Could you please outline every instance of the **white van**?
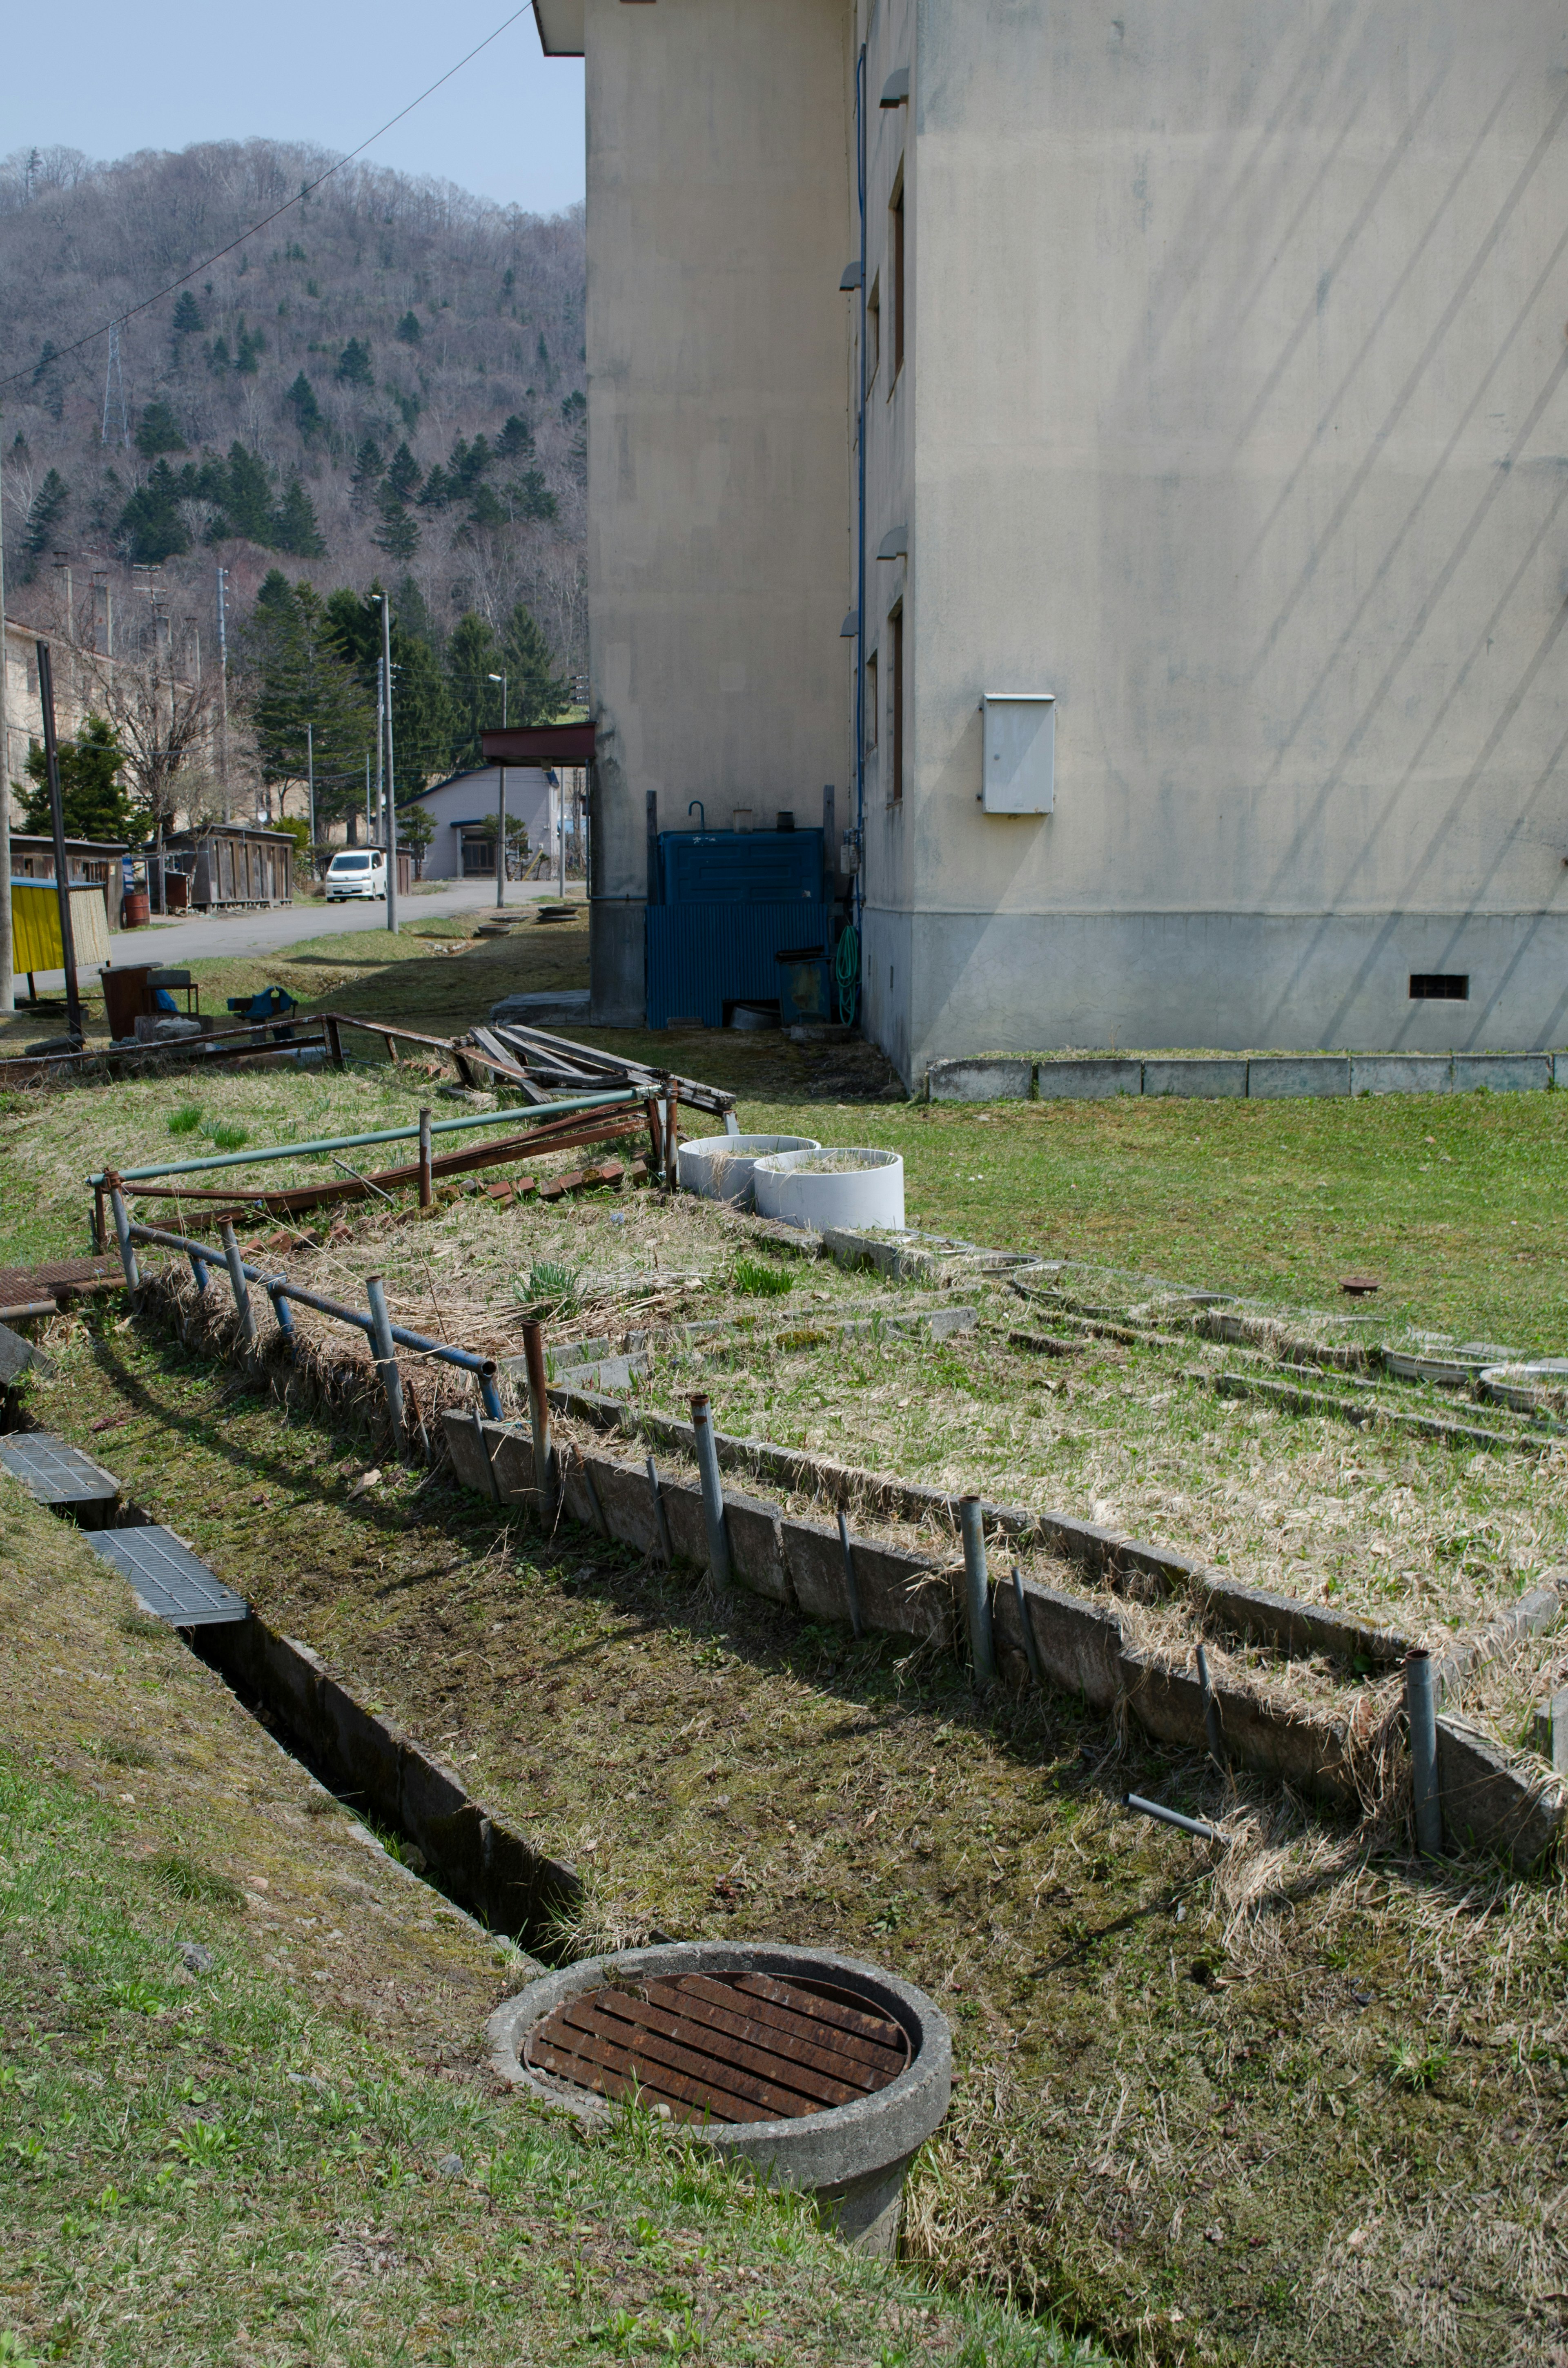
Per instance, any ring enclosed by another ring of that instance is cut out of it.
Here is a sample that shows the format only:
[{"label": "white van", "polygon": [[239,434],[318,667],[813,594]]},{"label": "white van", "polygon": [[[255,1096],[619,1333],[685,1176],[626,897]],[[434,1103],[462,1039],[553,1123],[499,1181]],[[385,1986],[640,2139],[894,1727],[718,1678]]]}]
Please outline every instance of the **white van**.
[{"label": "white van", "polygon": [[326,875],[325,889],[328,903],[353,898],[385,900],[387,893],[387,858],[383,849],[342,851],[334,857]]}]

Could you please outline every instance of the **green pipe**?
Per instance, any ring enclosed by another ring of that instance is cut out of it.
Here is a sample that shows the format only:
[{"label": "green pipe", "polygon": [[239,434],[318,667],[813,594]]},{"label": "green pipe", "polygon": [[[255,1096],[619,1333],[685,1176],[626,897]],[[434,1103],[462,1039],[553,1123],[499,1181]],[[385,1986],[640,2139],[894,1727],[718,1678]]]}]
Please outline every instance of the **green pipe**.
[{"label": "green pipe", "polygon": [[[130,1183],[289,1159],[330,1155],[336,1151],[416,1139],[420,1132],[417,1122],[412,1126],[211,1156],[204,1158],[119,1171],[121,1182]],[[432,1135],[475,1128],[540,1124],[573,1112],[634,1103],[638,1098],[635,1089],[623,1089],[594,1096],[574,1098],[493,1113],[479,1114],[432,1122]],[[104,1172],[89,1176],[88,1184],[97,1189],[106,1182]]]}]

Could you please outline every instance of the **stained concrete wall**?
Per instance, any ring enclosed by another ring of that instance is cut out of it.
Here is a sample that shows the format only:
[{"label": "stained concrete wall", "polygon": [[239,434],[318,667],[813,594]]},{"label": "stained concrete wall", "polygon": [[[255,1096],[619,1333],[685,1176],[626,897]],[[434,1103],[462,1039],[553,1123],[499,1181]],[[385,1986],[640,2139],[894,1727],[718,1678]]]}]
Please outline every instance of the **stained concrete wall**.
[{"label": "stained concrete wall", "polygon": [[[1056,1045],[1529,1046],[1563,1042],[1568,916],[1563,625],[1568,620],[1568,20],[1545,0],[1209,5],[1198,18],[1138,1],[1112,19],[1076,0],[919,0],[913,72],[911,256],[915,381],[906,649],[912,654],[907,869],[868,862],[868,1014],[907,1076],[937,1054]],[[1051,689],[1058,697],[1056,812],[1051,817],[986,818],[980,809],[980,697],[985,689]],[[1469,1003],[1412,1004],[1410,972],[1469,970]]]},{"label": "stained concrete wall", "polygon": [[846,8],[831,0],[660,0],[656,8],[586,0],[588,556],[593,702],[598,729],[593,928],[594,1017],[609,1021],[642,1019],[646,793],[657,793],[661,827],[697,827],[687,803],[701,799],[710,828],[726,826],[735,805],[817,818],[824,782],[846,782],[844,598],[849,529],[848,415],[841,273],[851,248],[846,197]]}]

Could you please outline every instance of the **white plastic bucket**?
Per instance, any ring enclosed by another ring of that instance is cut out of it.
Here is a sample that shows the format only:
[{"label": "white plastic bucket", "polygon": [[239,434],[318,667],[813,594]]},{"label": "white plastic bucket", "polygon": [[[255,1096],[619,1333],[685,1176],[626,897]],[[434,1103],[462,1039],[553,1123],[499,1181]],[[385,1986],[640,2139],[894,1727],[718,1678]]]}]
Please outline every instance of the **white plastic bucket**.
[{"label": "white plastic bucket", "polygon": [[676,1157],[680,1190],[744,1209],[753,1206],[753,1172],[758,1158],[767,1155],[800,1151],[815,1152],[822,1147],[814,1139],[790,1135],[740,1134],[710,1136],[681,1144]]},{"label": "white plastic bucket", "polygon": [[[828,1226],[904,1231],[903,1165],[900,1155],[867,1147],[830,1148],[824,1153],[819,1148],[788,1151],[757,1158],[753,1179],[758,1214],[817,1232]],[[820,1157],[835,1161],[832,1167],[812,1167]]]}]

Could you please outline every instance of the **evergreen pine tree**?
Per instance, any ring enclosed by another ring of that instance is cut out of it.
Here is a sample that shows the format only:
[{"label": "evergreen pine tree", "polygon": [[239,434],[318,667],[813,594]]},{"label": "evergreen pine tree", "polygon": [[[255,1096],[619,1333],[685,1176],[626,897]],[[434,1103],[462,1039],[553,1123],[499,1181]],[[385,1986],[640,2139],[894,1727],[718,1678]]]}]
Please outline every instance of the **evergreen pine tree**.
[{"label": "evergreen pine tree", "polygon": [[120,511],[113,530],[124,554],[133,564],[156,565],[190,549],[190,532],[180,513],[181,485],[165,458],[159,458],[142,486],[133,491]]},{"label": "evergreen pine tree", "polygon": [[265,780],[286,786],[307,780],[307,722],[311,723],[316,779],[318,829],[336,814],[358,811],[362,797],[364,753],[374,742],[373,675],[369,697],[353,664],[344,658],[325,605],[306,580],[291,587],[280,570],[273,569],[265,581],[241,640],[256,686],[250,713]]},{"label": "evergreen pine tree", "polygon": [[323,416],[312,383],[301,369],[289,390],[285,399],[292,410],[297,428],[302,439],[308,444],[323,427]]},{"label": "evergreen pine tree", "polygon": [[[126,754],[107,721],[89,713],[79,726],[74,738],[59,744],[59,766],[64,828],[67,837],[106,842],[136,843],[144,821],[119,778]],[[48,831],[51,825],[47,761],[42,746],[35,745],[29,751],[26,768],[29,786],[17,784],[25,828],[32,832]]]},{"label": "evergreen pine tree", "polygon": [[289,478],[283,501],[278,507],[273,525],[272,547],[293,556],[310,558],[324,556],[326,547],[321,535],[313,506],[297,472]]},{"label": "evergreen pine tree", "polygon": [[[503,707],[502,685],[489,681],[489,676],[505,672],[502,653],[491,625],[472,610],[464,615],[450,633],[446,651],[446,668],[454,713],[451,762],[458,768],[483,764],[482,732],[501,724]],[[509,696],[506,709],[510,721],[511,710]]]},{"label": "evergreen pine tree", "polygon": [[22,562],[18,575],[24,584],[35,581],[40,562],[51,547],[61,518],[70,500],[69,487],[57,471],[51,466],[29,504],[21,541]]},{"label": "evergreen pine tree", "polygon": [[405,439],[400,443],[388,468],[387,483],[401,500],[408,500],[415,492],[421,480],[421,471]]},{"label": "evergreen pine tree", "polygon": [[422,328],[416,313],[410,308],[404,314],[397,325],[395,335],[402,342],[417,347],[422,341]]},{"label": "evergreen pine tree", "polygon": [[368,341],[351,338],[341,353],[335,372],[336,379],[344,384],[369,387],[374,383],[374,372],[370,347]]},{"label": "evergreen pine tree", "polygon": [[373,544],[393,561],[405,562],[415,556],[421,538],[419,524],[407,511],[390,484],[382,485],[378,503],[378,523],[371,539]]},{"label": "evergreen pine tree", "polygon": [[173,331],[176,336],[200,332],[204,324],[196,298],[187,288],[182,291],[176,302],[172,322]]},{"label": "evergreen pine tree", "polygon": [[552,721],[569,702],[570,684],[554,671],[551,653],[540,629],[524,603],[515,605],[501,638],[502,667],[508,677],[510,723],[524,725]]},{"label": "evergreen pine tree", "polygon": [[186,452],[188,449],[171,407],[166,400],[159,399],[145,406],[135,434],[136,449],[149,461],[168,452]]},{"label": "evergreen pine tree", "polygon": [[535,450],[535,439],[531,426],[520,415],[513,414],[506,421],[497,438],[495,450],[500,460],[507,461],[532,457]]},{"label": "evergreen pine tree", "polygon": [[237,439],[231,445],[221,503],[231,532],[266,547],[271,547],[274,523],[274,509],[269,474],[260,459]]}]

